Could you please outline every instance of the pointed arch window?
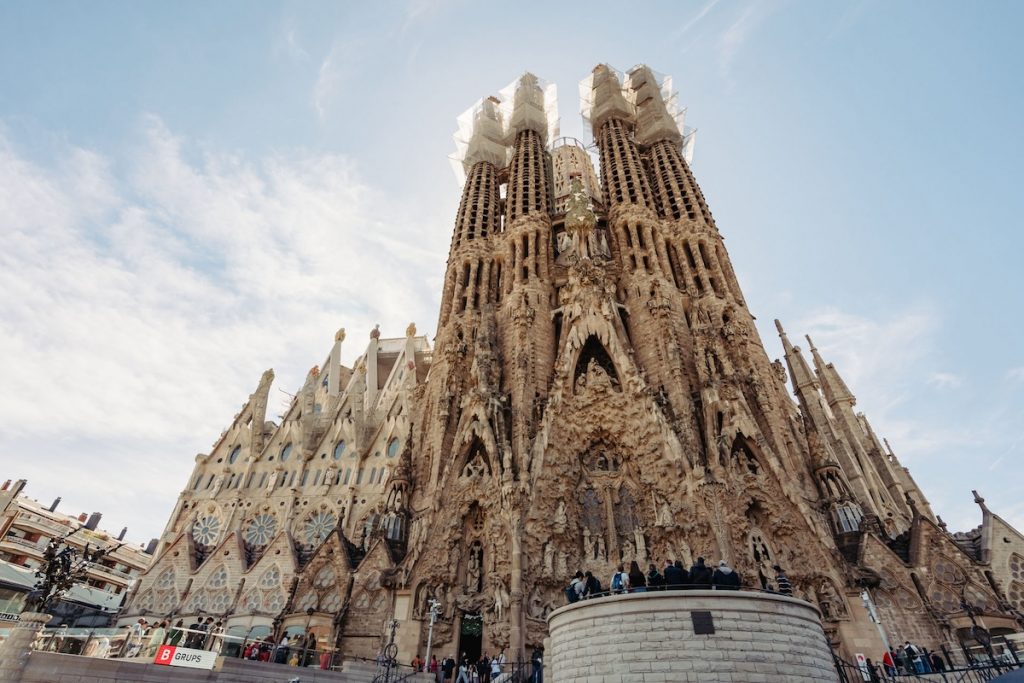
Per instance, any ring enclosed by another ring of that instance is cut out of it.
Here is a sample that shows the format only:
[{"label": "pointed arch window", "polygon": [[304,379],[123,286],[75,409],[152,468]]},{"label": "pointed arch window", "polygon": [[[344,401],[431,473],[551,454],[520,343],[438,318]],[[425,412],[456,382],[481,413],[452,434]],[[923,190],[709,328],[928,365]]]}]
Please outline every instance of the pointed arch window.
[{"label": "pointed arch window", "polygon": [[234,464],[239,456],[241,450],[241,446],[235,446],[230,453],[228,457],[228,464]]},{"label": "pointed arch window", "polygon": [[292,452],[293,447],[293,443],[289,443],[281,448],[279,458],[280,462],[284,462],[288,460]]}]

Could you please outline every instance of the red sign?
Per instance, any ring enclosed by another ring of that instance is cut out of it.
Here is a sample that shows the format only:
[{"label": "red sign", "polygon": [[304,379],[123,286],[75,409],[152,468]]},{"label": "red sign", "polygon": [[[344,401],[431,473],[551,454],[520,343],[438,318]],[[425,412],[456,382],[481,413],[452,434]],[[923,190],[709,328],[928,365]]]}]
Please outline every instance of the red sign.
[{"label": "red sign", "polygon": [[208,651],[184,648],[166,645],[162,645],[158,649],[153,664],[191,668],[212,669],[216,663],[217,653]]}]

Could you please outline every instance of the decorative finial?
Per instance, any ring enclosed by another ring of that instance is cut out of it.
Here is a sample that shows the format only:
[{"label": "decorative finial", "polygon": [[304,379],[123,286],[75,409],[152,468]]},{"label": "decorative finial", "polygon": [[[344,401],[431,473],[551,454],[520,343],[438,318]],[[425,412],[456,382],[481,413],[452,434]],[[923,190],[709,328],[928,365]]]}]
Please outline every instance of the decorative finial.
[{"label": "decorative finial", "polygon": [[988,512],[987,506],[985,504],[985,499],[975,490],[971,490],[974,497],[974,502],[981,508],[983,512]]},{"label": "decorative finial", "polygon": [[806,341],[807,339],[809,346],[809,348],[812,352],[817,350],[810,336],[809,335],[805,335]]},{"label": "decorative finial", "polygon": [[379,324],[375,324],[374,329],[370,333],[370,339],[376,340],[380,338],[380,333]]},{"label": "decorative finial", "polygon": [[943,519],[939,516],[937,514],[936,518],[937,522],[937,526],[945,532],[947,531],[947,526]]},{"label": "decorative finial", "polygon": [[416,336],[417,331],[416,324],[413,322],[409,324],[406,330],[406,336],[411,338]]},{"label": "decorative finial", "polygon": [[309,371],[309,375],[313,377],[317,377],[319,375],[320,371],[320,370],[318,365],[314,365]]},{"label": "decorative finial", "polygon": [[779,319],[775,319],[774,323],[777,329],[779,336],[784,339],[786,338],[786,334],[781,323]]},{"label": "decorative finial", "polygon": [[345,328],[340,328],[335,335],[335,342],[343,342],[345,338],[346,334],[345,332]]}]

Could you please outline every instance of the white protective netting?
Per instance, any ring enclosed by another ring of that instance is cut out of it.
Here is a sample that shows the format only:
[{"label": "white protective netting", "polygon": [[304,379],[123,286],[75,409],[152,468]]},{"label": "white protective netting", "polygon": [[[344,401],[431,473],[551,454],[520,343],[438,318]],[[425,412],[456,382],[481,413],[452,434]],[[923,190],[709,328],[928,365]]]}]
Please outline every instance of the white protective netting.
[{"label": "white protective netting", "polygon": [[545,143],[558,137],[559,127],[557,104],[557,87],[529,73],[525,73],[493,96],[479,100],[457,118],[457,132],[453,135],[456,149],[450,160],[459,183],[463,183],[470,168],[479,161],[487,161],[502,169],[508,163],[516,134],[523,130],[532,129],[540,133]]}]

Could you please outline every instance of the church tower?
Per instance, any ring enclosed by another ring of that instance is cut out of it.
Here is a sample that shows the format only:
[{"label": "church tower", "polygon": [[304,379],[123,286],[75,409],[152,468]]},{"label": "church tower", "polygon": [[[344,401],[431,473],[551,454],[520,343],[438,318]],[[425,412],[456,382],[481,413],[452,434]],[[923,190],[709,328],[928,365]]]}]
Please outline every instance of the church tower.
[{"label": "church tower", "polygon": [[164,533],[156,561],[130,600],[125,616],[222,614],[229,631],[260,638],[311,630],[336,658],[372,658],[394,631],[402,661],[426,650],[432,603],[438,606],[432,641],[437,654],[499,652],[514,661],[545,641],[548,614],[564,602],[563,589],[576,570],[590,570],[605,583],[618,565],[726,560],[751,588],[771,588],[775,564],[785,567],[796,596],[817,604],[833,644],[874,643],[879,632],[863,607],[862,590],[874,601],[884,627],[934,649],[952,640],[949,624],[964,625],[956,595],[968,595],[990,624],[1016,629],[997,577],[987,576],[971,539],[947,534],[906,467],[876,435],[846,383],[808,338],[810,361],[777,323],[785,361],[768,359],[710,209],[689,165],[694,135],[683,126],[671,79],[641,65],[624,74],[601,64],[580,84],[582,111],[594,143],[558,137],[555,89],[529,72],[460,116],[455,161],[464,186],[453,228],[434,347],[410,325],[404,337],[383,339],[378,328],[351,369],[340,363],[344,329],[276,423],[267,419],[271,370],[208,454],[201,454]]}]

